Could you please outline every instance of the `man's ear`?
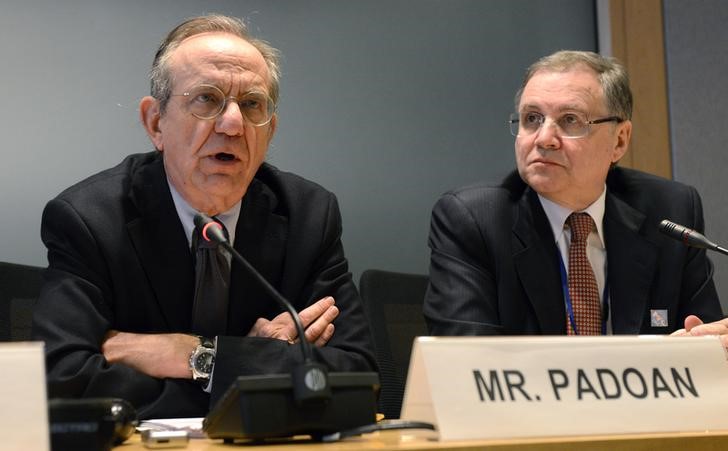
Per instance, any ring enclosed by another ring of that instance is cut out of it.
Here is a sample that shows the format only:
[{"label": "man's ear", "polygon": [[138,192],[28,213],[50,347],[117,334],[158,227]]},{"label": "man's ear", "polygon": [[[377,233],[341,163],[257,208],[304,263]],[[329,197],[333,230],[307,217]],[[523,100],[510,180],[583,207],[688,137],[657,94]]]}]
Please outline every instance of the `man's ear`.
[{"label": "man's ear", "polygon": [[271,142],[277,128],[277,116],[275,113],[271,118],[271,120],[268,127],[268,143],[266,144],[270,145],[270,141]]},{"label": "man's ear", "polygon": [[146,96],[141,99],[139,106],[140,119],[144,128],[153,144],[157,150],[162,151],[164,150],[162,132],[159,127],[160,118],[161,118],[160,104],[158,100],[150,96]]},{"label": "man's ear", "polygon": [[615,145],[613,149],[612,163],[615,163],[621,159],[628,149],[631,137],[632,125],[631,120],[627,120],[617,125],[617,133]]}]

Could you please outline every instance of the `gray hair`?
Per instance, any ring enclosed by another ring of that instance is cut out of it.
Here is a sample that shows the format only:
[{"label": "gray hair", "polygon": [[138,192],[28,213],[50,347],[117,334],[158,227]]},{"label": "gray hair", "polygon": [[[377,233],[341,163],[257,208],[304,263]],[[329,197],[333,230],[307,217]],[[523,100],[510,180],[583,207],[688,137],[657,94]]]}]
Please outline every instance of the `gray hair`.
[{"label": "gray hair", "polygon": [[527,69],[524,79],[515,97],[516,111],[520,103],[521,96],[528,81],[539,71],[560,72],[568,71],[579,65],[583,65],[594,71],[605,95],[606,105],[610,114],[625,120],[631,120],[633,104],[633,99],[629,83],[629,77],[624,67],[614,57],[605,57],[592,52],[582,51],[572,51],[562,50],[539,59]]},{"label": "gray hair", "polygon": [[151,95],[160,102],[160,109],[163,113],[172,94],[172,79],[170,71],[169,62],[172,52],[186,39],[194,35],[211,32],[222,32],[237,36],[253,45],[262,55],[267,66],[270,78],[269,95],[275,104],[279,99],[280,79],[279,51],[265,41],[254,38],[249,34],[247,27],[243,21],[237,18],[221,15],[213,14],[191,18],[183,22],[170,31],[157,50],[150,73],[151,85]]}]

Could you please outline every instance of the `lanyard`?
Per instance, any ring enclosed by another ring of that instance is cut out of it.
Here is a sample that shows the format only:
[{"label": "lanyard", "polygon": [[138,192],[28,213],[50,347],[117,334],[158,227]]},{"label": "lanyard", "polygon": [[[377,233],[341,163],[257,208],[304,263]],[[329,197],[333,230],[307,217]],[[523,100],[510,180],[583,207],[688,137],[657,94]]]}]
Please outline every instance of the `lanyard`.
[{"label": "lanyard", "polygon": [[[567,312],[569,319],[575,334],[579,336],[579,334],[575,320],[572,303],[568,287],[568,283],[567,274],[564,262],[560,252],[558,252],[559,258],[562,287],[565,300]],[[608,298],[607,299],[608,291],[608,285],[605,280],[605,284],[603,292],[602,309],[602,325],[601,329],[602,335],[606,335],[606,327],[610,312]]]}]

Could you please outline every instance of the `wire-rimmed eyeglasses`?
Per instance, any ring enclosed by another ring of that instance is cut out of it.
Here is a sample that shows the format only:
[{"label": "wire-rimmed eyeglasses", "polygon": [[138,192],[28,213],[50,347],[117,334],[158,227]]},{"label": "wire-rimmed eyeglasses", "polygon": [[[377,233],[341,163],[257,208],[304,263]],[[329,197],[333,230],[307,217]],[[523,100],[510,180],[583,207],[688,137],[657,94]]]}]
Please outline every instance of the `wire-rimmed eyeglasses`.
[{"label": "wire-rimmed eyeglasses", "polygon": [[[559,135],[564,138],[580,138],[586,136],[590,133],[590,126],[610,122],[622,123],[623,119],[617,116],[611,116],[603,118],[591,120],[577,113],[570,112],[551,120],[559,131]],[[510,131],[512,135],[516,137],[520,136],[522,137],[531,135],[537,132],[545,124],[547,116],[536,112],[525,112],[523,113],[512,113],[509,119]]]},{"label": "wire-rimmed eyeglasses", "polygon": [[236,102],[245,121],[255,126],[262,126],[269,123],[276,110],[276,106],[272,99],[266,93],[253,91],[244,93],[240,96],[226,96],[221,89],[213,85],[201,84],[184,93],[172,95],[185,97],[185,107],[192,115],[200,119],[207,120],[214,119],[223,113],[227,107],[229,101]]}]

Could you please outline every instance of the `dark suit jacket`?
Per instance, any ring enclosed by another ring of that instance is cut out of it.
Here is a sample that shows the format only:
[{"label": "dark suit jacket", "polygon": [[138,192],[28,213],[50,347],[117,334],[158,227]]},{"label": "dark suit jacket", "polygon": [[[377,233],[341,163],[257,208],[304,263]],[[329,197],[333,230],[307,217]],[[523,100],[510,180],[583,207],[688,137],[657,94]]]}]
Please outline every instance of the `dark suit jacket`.
[{"label": "dark suit jacket", "polygon": [[[34,313],[34,338],[45,341],[50,396],[121,397],[131,401],[143,418],[203,416],[208,412],[209,396],[192,380],[154,379],[121,364],[109,364],[99,350],[105,333],[110,329],[144,333],[190,332],[194,282],[193,259],[185,233],[175,210],[159,152],[128,156],[120,165],[93,176],[68,189],[47,204],[43,214],[41,236],[48,249],[49,269]],[[327,295],[335,297],[340,313],[335,322],[336,332],[326,347],[315,350],[317,356],[334,371],[372,371],[375,367],[370,334],[357,290],[353,284],[341,243],[341,218],[334,195],[313,183],[264,163],[243,199],[234,245],[266,279],[294,304],[298,311]],[[221,393],[237,375],[288,372],[301,358],[300,348],[280,340],[244,337],[258,317],[271,318],[283,311],[235,261],[232,265],[227,335],[218,337],[218,351],[213,378],[213,393]]]},{"label": "dark suit jacket", "polygon": [[[535,192],[514,172],[498,187],[476,185],[449,192],[442,196],[433,209],[429,245],[431,249],[430,283],[423,310],[432,335],[547,334],[566,334],[566,316],[560,277],[558,250],[548,220]],[[702,231],[704,226],[700,197],[694,188],[629,169],[615,168],[609,172],[603,227],[607,254],[607,277],[614,334],[663,334],[681,328],[686,315],[695,314],[707,321],[721,319],[722,312],[712,279],[712,267],[703,250],[689,248],[659,233],[657,226],[663,218]],[[667,309],[669,327],[651,327],[650,309]]]}]

